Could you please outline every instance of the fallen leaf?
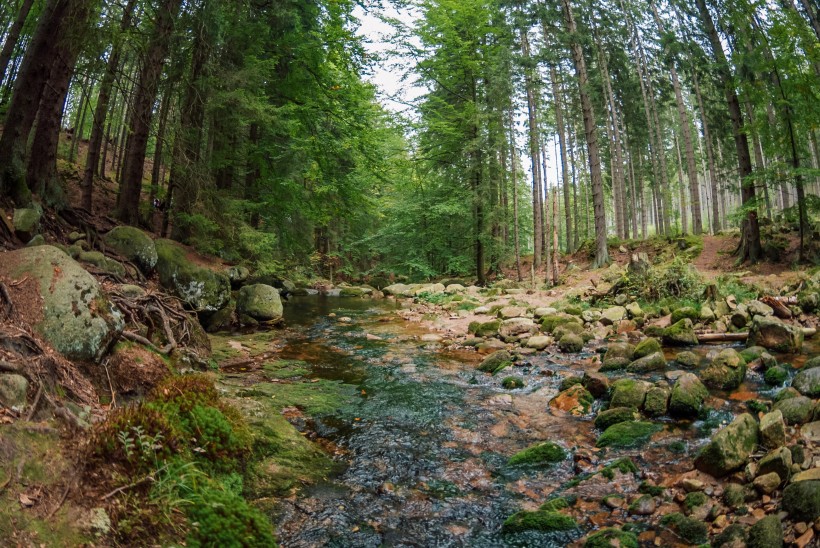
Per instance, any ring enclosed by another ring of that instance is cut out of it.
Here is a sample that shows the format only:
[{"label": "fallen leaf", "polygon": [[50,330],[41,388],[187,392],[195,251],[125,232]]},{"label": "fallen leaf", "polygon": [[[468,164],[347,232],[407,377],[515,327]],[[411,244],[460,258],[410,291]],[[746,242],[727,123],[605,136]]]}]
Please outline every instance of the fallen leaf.
[{"label": "fallen leaf", "polygon": [[19,498],[20,503],[25,507],[30,507],[34,505],[35,503],[28,495],[24,493],[20,493]]}]

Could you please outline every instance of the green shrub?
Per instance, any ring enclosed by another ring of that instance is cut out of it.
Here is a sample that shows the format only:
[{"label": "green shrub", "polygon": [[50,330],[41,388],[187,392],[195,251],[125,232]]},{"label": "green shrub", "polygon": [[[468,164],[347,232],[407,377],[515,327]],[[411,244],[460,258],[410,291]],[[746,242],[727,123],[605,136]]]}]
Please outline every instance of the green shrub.
[{"label": "green shrub", "polygon": [[191,526],[187,539],[187,546],[194,548],[204,547],[241,548],[268,547],[277,545],[270,522],[262,513],[248,505],[244,499],[231,493],[211,489],[207,489],[198,494],[186,512]]},{"label": "green shrub", "polygon": [[566,458],[566,452],[562,447],[552,442],[547,441],[530,447],[521,451],[510,457],[508,464],[513,465],[530,464],[530,465],[560,462]]}]

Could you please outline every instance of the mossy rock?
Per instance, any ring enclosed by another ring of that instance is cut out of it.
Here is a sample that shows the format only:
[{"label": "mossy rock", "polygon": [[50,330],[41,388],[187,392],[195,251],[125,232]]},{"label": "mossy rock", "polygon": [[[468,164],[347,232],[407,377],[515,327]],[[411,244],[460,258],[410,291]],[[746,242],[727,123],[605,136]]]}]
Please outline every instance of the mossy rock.
[{"label": "mossy rock", "polygon": [[785,398],[781,399],[774,404],[773,410],[780,410],[787,425],[796,425],[803,424],[810,421],[813,410],[813,404],[812,400],[804,396],[799,396]]},{"label": "mossy rock", "polygon": [[693,322],[699,320],[700,315],[696,308],[688,306],[684,307],[681,307],[674,310],[671,315],[671,323],[673,324],[678,322],[686,318],[692,320]]},{"label": "mossy rock", "polygon": [[638,359],[655,353],[662,352],[662,348],[659,341],[652,337],[648,337],[640,342],[634,349],[633,359]]},{"label": "mossy rock", "polygon": [[152,272],[156,266],[158,259],[156,247],[153,240],[144,232],[137,228],[129,226],[117,226],[107,233],[103,238],[105,244],[127,259],[135,264],[146,274]]},{"label": "mossy rock", "polygon": [[742,356],[733,349],[730,348],[720,351],[709,366],[701,372],[701,378],[704,384],[709,387],[724,390],[732,390],[738,388],[745,378],[746,372],[746,363]]},{"label": "mossy rock", "polygon": [[591,535],[584,544],[584,548],[639,548],[638,538],[634,533],[615,528],[606,528]]},{"label": "mossy rock", "polygon": [[632,361],[634,354],[635,347],[629,343],[621,342],[613,342],[608,345],[606,352],[603,357],[601,371],[611,371],[623,369]]},{"label": "mossy rock", "polygon": [[583,349],[584,341],[582,337],[568,332],[567,334],[563,335],[558,342],[558,346],[561,351],[567,353],[578,353]]},{"label": "mossy rock", "polygon": [[569,531],[577,528],[577,524],[572,517],[557,512],[537,510],[539,511],[521,511],[512,515],[505,520],[502,527],[503,531],[509,533],[528,531],[553,532],[560,531]]},{"label": "mossy rock", "polygon": [[283,307],[280,296],[279,291],[275,288],[271,286],[262,284],[244,285],[239,291],[237,295],[236,308],[238,314],[249,316],[258,321],[266,322],[281,320],[283,313]]},{"label": "mossy rock", "polygon": [[125,267],[119,262],[106,256],[102,253],[98,251],[82,251],[77,255],[77,260],[84,263],[90,264],[107,273],[120,277],[124,277],[126,273]]},{"label": "mossy rock", "polygon": [[665,386],[654,386],[648,390],[644,404],[644,413],[649,417],[659,417],[664,415],[667,413],[670,396],[670,389]]},{"label": "mossy rock", "polygon": [[702,544],[708,541],[708,528],[702,521],[690,518],[676,512],[664,516],[660,522],[661,525],[670,529],[679,537],[686,542],[692,544]]},{"label": "mossy rock", "polygon": [[754,418],[748,413],[744,413],[735,418],[731,423],[716,433],[712,438],[711,442],[704,447],[696,457],[694,463],[697,469],[719,478],[724,476],[744,466],[752,453],[756,450],[759,439],[759,427]]},{"label": "mossy rock", "polygon": [[766,352],[766,349],[761,346],[752,346],[744,349],[740,351],[740,355],[742,356],[746,363],[750,363],[760,358],[762,354]]},{"label": "mossy rock", "polygon": [[645,381],[630,379],[619,379],[612,384],[610,405],[613,407],[633,407],[640,410],[644,404],[647,392],[652,385]]},{"label": "mossy rock", "polygon": [[562,325],[558,326],[553,330],[552,334],[556,340],[560,340],[564,335],[568,334],[572,334],[577,335],[583,337],[584,333],[584,329],[582,325],[574,322],[570,322]]},{"label": "mossy rock", "polygon": [[777,548],[783,546],[783,527],[781,522],[777,515],[770,515],[763,518],[756,523],[749,529],[747,547],[750,548]]},{"label": "mossy rock", "polygon": [[[788,380],[789,374],[787,370],[780,366],[774,366],[767,369],[764,375],[764,379],[767,384],[773,386],[779,386],[784,384]],[[818,389],[820,389],[820,385],[818,385]]]},{"label": "mossy rock", "polygon": [[698,339],[693,327],[692,319],[685,318],[664,329],[662,337],[664,344],[671,346],[692,346],[698,344]]},{"label": "mossy rock", "polygon": [[500,350],[491,354],[484,359],[478,367],[479,371],[492,373],[504,368],[512,363],[513,359],[512,355],[507,350]]},{"label": "mossy rock", "polygon": [[665,370],[667,366],[666,361],[662,352],[655,352],[655,353],[636,359],[627,366],[627,371],[635,373],[646,373]]},{"label": "mossy rock", "polygon": [[596,428],[603,431],[613,425],[618,423],[637,420],[639,416],[636,409],[631,407],[616,407],[600,412],[596,417],[594,423]]},{"label": "mossy rock", "polygon": [[662,426],[654,423],[639,421],[630,421],[615,424],[606,429],[596,442],[596,447],[628,448],[639,447],[646,443],[653,434],[663,429]]},{"label": "mossy rock", "polygon": [[813,367],[808,369],[804,369],[797,373],[792,382],[792,387],[799,391],[803,395],[812,398],[816,398],[820,397],[820,368],[816,367]]},{"label": "mossy rock", "polygon": [[713,539],[712,546],[716,548],[739,546],[747,546],[748,534],[746,529],[747,528],[740,524],[736,523],[731,525],[730,525]]},{"label": "mossy rock", "polygon": [[753,321],[747,341],[747,346],[761,346],[767,349],[785,353],[798,353],[802,348],[804,338],[804,334],[801,327],[785,323],[775,317],[756,316]]},{"label": "mossy rock", "polygon": [[198,266],[189,260],[184,249],[171,240],[160,239],[155,241],[158,258],[156,268],[158,273],[161,286],[180,298],[187,306],[198,312],[213,313],[225,306],[230,298],[230,282],[226,275]]},{"label": "mossy rock", "polygon": [[820,516],[820,480],[807,480],[790,484],[783,490],[783,500],[782,505],[784,510],[789,513],[790,519],[797,521],[812,522]]},{"label": "mossy rock", "polygon": [[559,445],[553,442],[546,441],[535,445],[521,451],[510,457],[507,464],[514,465],[536,465],[553,464],[565,460],[567,456],[566,451]]},{"label": "mossy rock", "polygon": [[576,316],[568,314],[556,313],[558,314],[553,314],[542,317],[540,321],[542,331],[548,333],[552,333],[554,329],[560,325],[563,325],[567,323],[575,323],[582,324],[582,320]]},{"label": "mossy rock", "polygon": [[471,322],[468,328],[468,333],[473,334],[478,337],[488,337],[497,335],[501,324],[501,320],[494,320],[486,322]]},{"label": "mossy rock", "polygon": [[691,373],[685,373],[677,379],[671,393],[669,405],[669,415],[682,418],[695,418],[700,415],[705,399],[710,395],[707,389],[701,382],[697,376]]},{"label": "mossy rock", "polygon": [[524,388],[526,385],[525,381],[520,377],[509,376],[504,378],[501,383],[502,387],[506,389],[517,389]]}]

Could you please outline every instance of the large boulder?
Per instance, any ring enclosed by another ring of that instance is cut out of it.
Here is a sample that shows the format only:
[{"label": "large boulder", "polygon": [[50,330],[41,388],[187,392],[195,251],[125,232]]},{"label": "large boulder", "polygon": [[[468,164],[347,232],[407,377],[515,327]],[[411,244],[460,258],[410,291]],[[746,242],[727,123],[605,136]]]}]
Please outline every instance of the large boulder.
[{"label": "large boulder", "polygon": [[258,321],[275,321],[281,319],[283,314],[283,307],[278,290],[271,286],[263,284],[254,284],[242,287],[237,294],[236,309],[238,314],[248,316]]},{"label": "large boulder", "polygon": [[820,397],[820,368],[816,367],[811,367],[813,368],[801,370],[794,378],[791,385],[803,395],[812,398],[816,398]]},{"label": "large boulder", "polygon": [[684,318],[663,330],[662,337],[664,343],[671,346],[689,346],[698,344],[698,339],[693,326],[692,320],[688,318]]},{"label": "large boulder", "polygon": [[632,379],[620,379],[612,383],[610,407],[633,407],[637,409],[642,408],[648,391],[653,385],[645,381]]},{"label": "large boulder", "polygon": [[537,333],[538,329],[535,323],[530,318],[513,318],[502,321],[502,322],[498,332],[500,337],[507,338]]},{"label": "large boulder", "polygon": [[752,324],[747,341],[747,346],[761,346],[768,349],[786,353],[798,353],[802,348],[804,337],[803,331],[801,327],[785,323],[775,317],[756,316]]},{"label": "large boulder", "polygon": [[626,308],[622,306],[614,306],[607,309],[602,312],[601,321],[605,325],[611,325],[625,318],[627,314]]},{"label": "large boulder", "polygon": [[712,388],[724,390],[731,390],[740,386],[744,379],[746,374],[746,366],[745,361],[741,355],[733,349],[724,349],[717,355],[709,366],[703,370],[701,377],[705,385]]},{"label": "large boulder", "polygon": [[39,231],[40,222],[42,215],[42,209],[38,206],[31,208],[23,208],[14,210],[12,222],[15,233],[22,241],[28,241],[33,238],[35,234]]},{"label": "large boulder", "polygon": [[[0,275],[9,281],[27,278],[33,282],[33,288],[40,296],[36,300],[16,302],[18,309],[27,309],[27,313],[38,317],[33,327],[56,351],[71,359],[90,361],[98,361],[121,332],[124,326],[123,316],[120,311],[109,302],[96,279],[66,254],[55,247],[46,245],[6,252],[0,264]],[[12,298],[16,299],[17,292],[12,292]]]},{"label": "large boulder", "polygon": [[694,463],[697,469],[717,477],[722,477],[744,466],[751,455],[757,447],[759,436],[758,424],[750,414],[744,413],[735,418],[730,424],[716,433],[709,444],[704,447],[696,457]]},{"label": "large boulder", "polygon": [[700,414],[705,400],[709,395],[708,391],[695,374],[691,373],[685,373],[676,380],[671,393],[669,407],[669,414],[676,417],[687,418],[695,418]]},{"label": "large boulder", "polygon": [[632,361],[635,348],[632,344],[624,342],[614,342],[609,344],[603,358],[603,364],[602,371],[612,370],[623,369]]},{"label": "large boulder", "polygon": [[783,418],[788,425],[796,425],[803,424],[810,421],[813,409],[813,403],[810,398],[803,396],[797,396],[795,397],[785,398],[778,401],[773,405],[773,410],[779,410],[782,414]]},{"label": "large boulder", "polygon": [[662,352],[656,352],[635,360],[628,365],[627,369],[629,372],[640,373],[645,373],[664,370],[666,369],[666,361]]},{"label": "large boulder", "polygon": [[189,307],[198,312],[212,313],[224,307],[230,299],[230,283],[227,276],[197,265],[189,260],[184,249],[171,240],[160,239],[155,242],[158,258],[156,267],[161,285],[178,297]]},{"label": "large boulder", "polygon": [[154,241],[144,232],[137,228],[129,226],[117,226],[106,234],[103,239],[106,245],[111,248],[124,257],[138,266],[144,273],[148,273],[152,272],[156,265],[158,260],[157,251]]},{"label": "large boulder", "polygon": [[783,496],[783,509],[788,513],[790,518],[795,521],[802,521],[811,523],[820,516],[820,481],[816,480],[811,480],[792,483],[784,489]]}]

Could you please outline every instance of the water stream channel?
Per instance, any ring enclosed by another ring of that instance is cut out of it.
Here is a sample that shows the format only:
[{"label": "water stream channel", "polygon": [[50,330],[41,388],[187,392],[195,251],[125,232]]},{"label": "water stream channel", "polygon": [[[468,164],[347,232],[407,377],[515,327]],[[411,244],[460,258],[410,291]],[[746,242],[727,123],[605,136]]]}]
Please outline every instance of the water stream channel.
[{"label": "water stream channel", "polygon": [[[284,410],[290,422],[333,454],[337,469],[327,480],[301,489],[298,495],[280,504],[278,537],[284,547],[329,546],[402,546],[562,546],[597,527],[641,519],[604,505],[601,500],[610,493],[635,493],[642,478],[659,482],[691,468],[691,457],[707,439],[712,429],[743,407],[742,397],[724,397],[707,420],[691,422],[668,421],[646,446],[632,450],[596,450],[597,433],[592,422],[598,401],[587,416],[573,416],[548,408],[564,377],[583,374],[595,355],[541,352],[528,358],[509,372],[526,379],[527,387],[510,391],[501,387],[499,378],[475,371],[481,356],[471,350],[452,349],[420,339],[427,330],[396,315],[396,301],[320,296],[294,298],[286,307],[287,329],[277,332],[267,348],[280,360],[300,360],[304,365],[297,378],[287,380],[298,386],[332,381],[349,395],[342,406],[303,412],[298,404]],[[561,533],[501,533],[504,519],[519,509],[535,509],[550,498],[575,494],[578,501],[573,511],[580,529]],[[544,439],[560,443],[572,455],[563,462],[546,468],[513,468],[506,463],[509,456]],[[628,474],[607,478],[593,473],[622,456],[630,456],[644,477]],[[234,334],[231,339],[240,343],[255,336]],[[228,376],[242,377],[243,371],[229,371]],[[738,394],[754,392],[742,386]],[[751,371],[749,383],[759,382]]]}]

